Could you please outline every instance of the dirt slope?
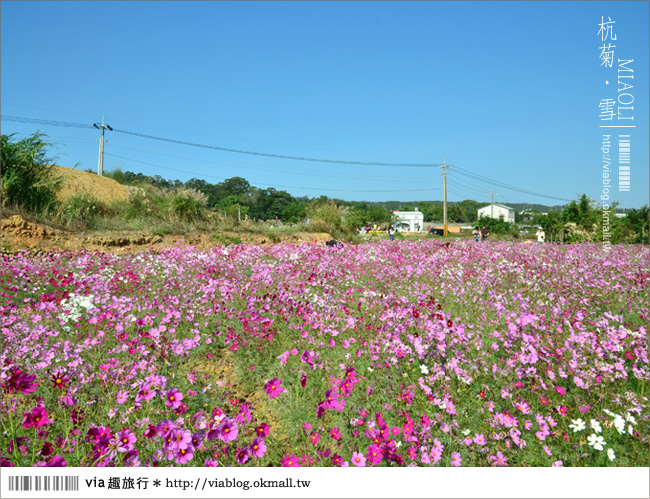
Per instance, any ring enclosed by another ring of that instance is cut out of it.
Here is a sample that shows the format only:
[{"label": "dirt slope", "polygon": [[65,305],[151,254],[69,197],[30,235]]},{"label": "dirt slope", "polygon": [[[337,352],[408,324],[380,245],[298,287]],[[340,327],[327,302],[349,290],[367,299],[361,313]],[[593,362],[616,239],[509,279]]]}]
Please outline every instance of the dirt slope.
[{"label": "dirt slope", "polygon": [[[181,236],[158,236],[132,232],[83,234],[49,227],[25,219],[19,214],[8,215],[3,214],[0,226],[1,245],[0,252],[4,255],[9,255],[23,249],[48,251],[54,249],[118,251],[129,250],[138,251],[149,248],[182,245],[198,246],[205,249],[233,242],[240,242],[250,244],[273,244],[281,240],[290,242],[311,241],[323,242],[333,238],[327,233],[280,233],[271,237],[260,234],[227,232],[222,234],[222,240],[215,238],[213,234],[189,234]],[[107,204],[117,200],[126,201],[134,188],[124,186],[110,178],[97,176],[96,174],[60,166],[54,166],[56,173],[64,178],[64,183],[59,195],[60,200],[64,200],[75,194],[87,194]]]},{"label": "dirt slope", "polygon": [[85,194],[97,198],[99,201],[107,204],[113,201],[127,201],[129,194],[129,188],[120,184],[111,178],[105,177],[100,177],[96,174],[61,166],[54,166],[56,174],[64,177],[64,184],[59,194],[59,198],[63,200],[75,194]]}]

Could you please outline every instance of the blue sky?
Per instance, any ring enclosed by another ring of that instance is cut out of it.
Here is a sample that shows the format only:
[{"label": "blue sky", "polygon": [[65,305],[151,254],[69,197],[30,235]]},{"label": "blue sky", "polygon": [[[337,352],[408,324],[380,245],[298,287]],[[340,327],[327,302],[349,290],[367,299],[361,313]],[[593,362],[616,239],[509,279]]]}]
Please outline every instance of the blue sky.
[{"label": "blue sky", "polygon": [[[561,204],[584,193],[597,200],[602,190],[602,133],[631,134],[631,192],[619,193],[615,176],[612,198],[628,209],[648,203],[648,74],[648,2],[22,2],[1,2],[1,83],[2,133],[24,135],[41,129],[58,145],[59,165],[97,169],[99,130],[10,121],[8,116],[86,124],[105,120],[115,129],[200,144],[280,155],[363,162],[448,164],[448,200],[490,201],[490,190],[496,192],[495,201]],[[182,181],[195,177],[214,183],[237,175],[257,186],[284,189],[296,196],[326,196],[350,200],[442,200],[442,181],[438,167],[371,166],[313,162],[248,155],[159,141],[113,131],[106,134],[104,169],[120,168]],[[615,21],[614,58],[632,59],[635,129],[601,129],[599,101],[617,97],[617,69],[601,66],[599,24],[603,15]]]}]

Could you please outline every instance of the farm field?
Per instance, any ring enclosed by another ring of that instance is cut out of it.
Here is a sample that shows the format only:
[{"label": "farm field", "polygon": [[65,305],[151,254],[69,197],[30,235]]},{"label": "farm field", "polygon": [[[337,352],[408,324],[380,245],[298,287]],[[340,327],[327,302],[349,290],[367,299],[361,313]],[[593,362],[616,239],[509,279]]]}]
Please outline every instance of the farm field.
[{"label": "farm field", "polygon": [[0,324],[3,346],[0,362],[1,466],[626,466],[648,466],[648,289],[650,270],[647,249],[641,246],[554,245],[461,241],[448,246],[427,239],[418,241],[381,241],[335,248],[308,242],[258,246],[241,244],[209,249],[174,247],[122,254],[81,251],[53,251],[35,257],[24,251],[0,262]]}]

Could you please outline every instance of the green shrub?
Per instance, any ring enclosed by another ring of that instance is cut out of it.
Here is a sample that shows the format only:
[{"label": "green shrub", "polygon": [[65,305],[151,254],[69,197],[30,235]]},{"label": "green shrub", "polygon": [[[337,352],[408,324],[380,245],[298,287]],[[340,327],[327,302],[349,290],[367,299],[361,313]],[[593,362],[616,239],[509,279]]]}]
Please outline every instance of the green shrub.
[{"label": "green shrub", "polygon": [[107,206],[88,194],[76,194],[66,199],[59,209],[60,216],[65,224],[81,224],[88,228],[93,227],[97,218],[103,216],[109,218],[112,214]]},{"label": "green shrub", "polygon": [[44,139],[45,135],[37,131],[33,135],[17,141],[12,141],[15,134],[1,136],[0,191],[3,205],[23,208],[28,211],[39,214],[56,209],[58,204],[57,194],[62,184],[62,177],[57,177],[51,164],[52,160],[47,157],[47,149],[52,145]]},{"label": "green shrub", "polygon": [[207,214],[207,196],[193,189],[179,188],[172,196],[170,200],[169,213],[173,219],[189,221],[204,220]]}]

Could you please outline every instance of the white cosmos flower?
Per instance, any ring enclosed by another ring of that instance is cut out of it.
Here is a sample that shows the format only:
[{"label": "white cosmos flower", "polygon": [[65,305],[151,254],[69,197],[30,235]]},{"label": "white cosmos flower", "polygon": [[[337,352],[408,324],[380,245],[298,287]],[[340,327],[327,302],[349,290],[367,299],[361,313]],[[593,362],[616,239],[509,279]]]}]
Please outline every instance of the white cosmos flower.
[{"label": "white cosmos flower", "polygon": [[603,450],[603,445],[606,445],[606,442],[605,442],[603,437],[595,434],[593,434],[588,437],[588,444],[594,447],[595,449],[600,451]]},{"label": "white cosmos flower", "polygon": [[572,421],[573,424],[569,425],[569,428],[573,429],[574,433],[580,431],[584,430],[586,427],[586,423],[579,418],[577,419]]},{"label": "white cosmos flower", "polygon": [[610,461],[614,461],[616,457],[614,452],[612,448],[608,449],[607,454]]},{"label": "white cosmos flower", "polygon": [[429,374],[429,370],[427,366],[425,365],[420,365],[420,370],[422,374]]},{"label": "white cosmos flower", "polygon": [[630,423],[634,425],[637,425],[636,420],[634,416],[630,414],[626,414],[626,420]]},{"label": "white cosmos flower", "polygon": [[602,429],[599,422],[597,420],[593,419],[591,419],[590,424],[591,428],[597,433],[601,433]]},{"label": "white cosmos flower", "polygon": [[462,431],[462,434],[466,436],[469,435],[470,431],[470,429],[465,429],[467,430]]},{"label": "white cosmos flower", "polygon": [[626,430],[625,429],[625,420],[620,416],[618,414],[615,418],[613,423],[619,434],[624,434]]}]

